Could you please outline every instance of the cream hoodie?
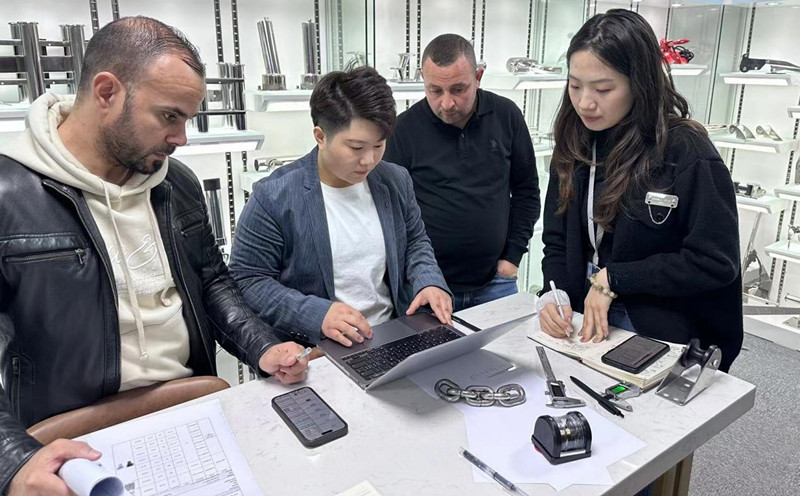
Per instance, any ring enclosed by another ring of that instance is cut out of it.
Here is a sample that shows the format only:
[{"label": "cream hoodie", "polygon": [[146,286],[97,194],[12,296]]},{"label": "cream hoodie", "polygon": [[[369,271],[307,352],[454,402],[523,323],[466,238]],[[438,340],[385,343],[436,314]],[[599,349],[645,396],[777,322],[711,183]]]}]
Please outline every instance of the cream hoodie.
[{"label": "cream hoodie", "polygon": [[28,129],[4,149],[5,154],[37,172],[82,191],[108,252],[117,289],[121,339],[121,391],[149,385],[157,382],[190,376],[192,372],[186,365],[190,353],[188,330],[182,315],[182,302],[174,283],[150,200],[150,190],[166,177],[168,162],[158,172],[151,175],[135,174],[122,187],[109,183],[88,171],[66,148],[56,130],[69,114],[74,102],[73,97],[46,93],[31,104],[27,120]]}]

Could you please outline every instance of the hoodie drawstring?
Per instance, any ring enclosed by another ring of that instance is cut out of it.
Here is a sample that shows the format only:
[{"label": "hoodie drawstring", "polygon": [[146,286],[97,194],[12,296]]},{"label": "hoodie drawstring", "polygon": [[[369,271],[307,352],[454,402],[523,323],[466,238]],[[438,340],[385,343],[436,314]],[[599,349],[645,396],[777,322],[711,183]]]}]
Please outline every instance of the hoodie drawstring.
[{"label": "hoodie drawstring", "polygon": [[129,300],[131,305],[138,333],[140,356],[140,360],[146,360],[150,357],[147,350],[144,326],[142,316],[133,285],[133,279],[130,273],[125,255],[123,249],[123,245],[117,224],[114,217],[111,202],[105,182],[103,182],[103,189],[107,206],[112,224],[120,258],[120,263],[125,281]]}]

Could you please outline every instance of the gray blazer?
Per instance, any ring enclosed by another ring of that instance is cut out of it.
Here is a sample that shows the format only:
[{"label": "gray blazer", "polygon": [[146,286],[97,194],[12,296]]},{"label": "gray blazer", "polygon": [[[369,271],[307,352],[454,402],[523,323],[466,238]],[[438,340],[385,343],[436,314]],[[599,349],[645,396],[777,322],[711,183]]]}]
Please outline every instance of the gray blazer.
[{"label": "gray blazer", "polygon": [[[317,165],[317,147],[306,156],[289,165],[282,167],[257,183],[237,225],[229,267],[247,302],[262,319],[290,339],[316,343],[322,338],[321,327],[325,316],[335,299],[332,256],[324,203]],[[450,292],[438,266],[415,199],[412,181],[406,169],[382,160],[367,177],[382,229],[386,249],[388,284],[397,314],[404,314],[415,295],[426,286],[435,286]]]}]

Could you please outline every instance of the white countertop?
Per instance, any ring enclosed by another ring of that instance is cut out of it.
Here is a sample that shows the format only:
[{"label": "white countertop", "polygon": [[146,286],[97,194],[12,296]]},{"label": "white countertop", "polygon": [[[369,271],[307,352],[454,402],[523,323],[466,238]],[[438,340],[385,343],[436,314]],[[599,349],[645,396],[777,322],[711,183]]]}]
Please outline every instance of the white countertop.
[{"label": "white countertop", "polygon": [[[497,495],[501,489],[494,483],[473,483],[472,468],[458,454],[458,446],[468,446],[463,416],[457,409],[442,401],[432,398],[406,378],[367,393],[346,377],[324,357],[311,362],[307,385],[312,387],[349,423],[349,432],[345,437],[314,449],[304,448],[272,409],[270,398],[299,386],[283,386],[272,380],[252,381],[217,394],[243,452],[264,494],[286,494],[333,495],[368,479],[382,495]],[[590,406],[646,443],[646,447],[609,467],[615,486],[572,485],[559,493],[567,496],[612,495],[630,495],[659,476],[753,407],[755,396],[755,386],[718,371],[714,384],[683,408],[655,396],[652,391],[630,401],[635,410],[622,419],[609,415],[596,404]],[[506,359],[543,375],[532,341],[526,337],[531,325],[530,320],[486,348]],[[525,293],[463,311],[460,315],[481,327],[512,318],[533,303],[533,296]],[[556,353],[548,353],[557,378],[578,375],[590,386],[599,389],[612,384],[612,380]],[[548,485],[522,484],[529,494],[552,495],[557,493]],[[552,415],[561,415],[567,412],[554,410]]]}]

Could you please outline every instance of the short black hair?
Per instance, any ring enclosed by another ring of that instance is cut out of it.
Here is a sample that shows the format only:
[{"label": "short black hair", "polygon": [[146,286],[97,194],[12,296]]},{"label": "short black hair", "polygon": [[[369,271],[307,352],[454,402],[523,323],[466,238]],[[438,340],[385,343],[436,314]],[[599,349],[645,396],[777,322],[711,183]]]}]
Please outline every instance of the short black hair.
[{"label": "short black hair", "polygon": [[475,53],[473,45],[467,40],[461,36],[456,34],[449,33],[437,36],[428,44],[424,50],[420,66],[423,65],[426,59],[430,58],[434,64],[440,67],[445,67],[451,65],[462,55],[466,58],[472,68],[477,71],[477,66]]},{"label": "short black hair", "polygon": [[201,77],[205,78],[205,68],[201,60],[197,49],[180,31],[157,20],[142,16],[121,18],[106,25],[91,37],[85,52],[81,78],[77,92],[79,96],[88,92],[95,76],[101,72],[109,72],[115,75],[128,90],[132,91],[150,62],[165,54],[174,54],[182,58],[187,65]]},{"label": "short black hair", "polygon": [[328,135],[332,136],[341,130],[350,126],[351,121],[358,118],[367,120],[377,125],[383,133],[384,140],[394,131],[396,119],[395,102],[392,91],[385,79],[373,67],[364,66],[346,72],[338,71],[331,72],[322,77],[315,87],[310,98],[311,115],[314,126],[318,126]]}]

